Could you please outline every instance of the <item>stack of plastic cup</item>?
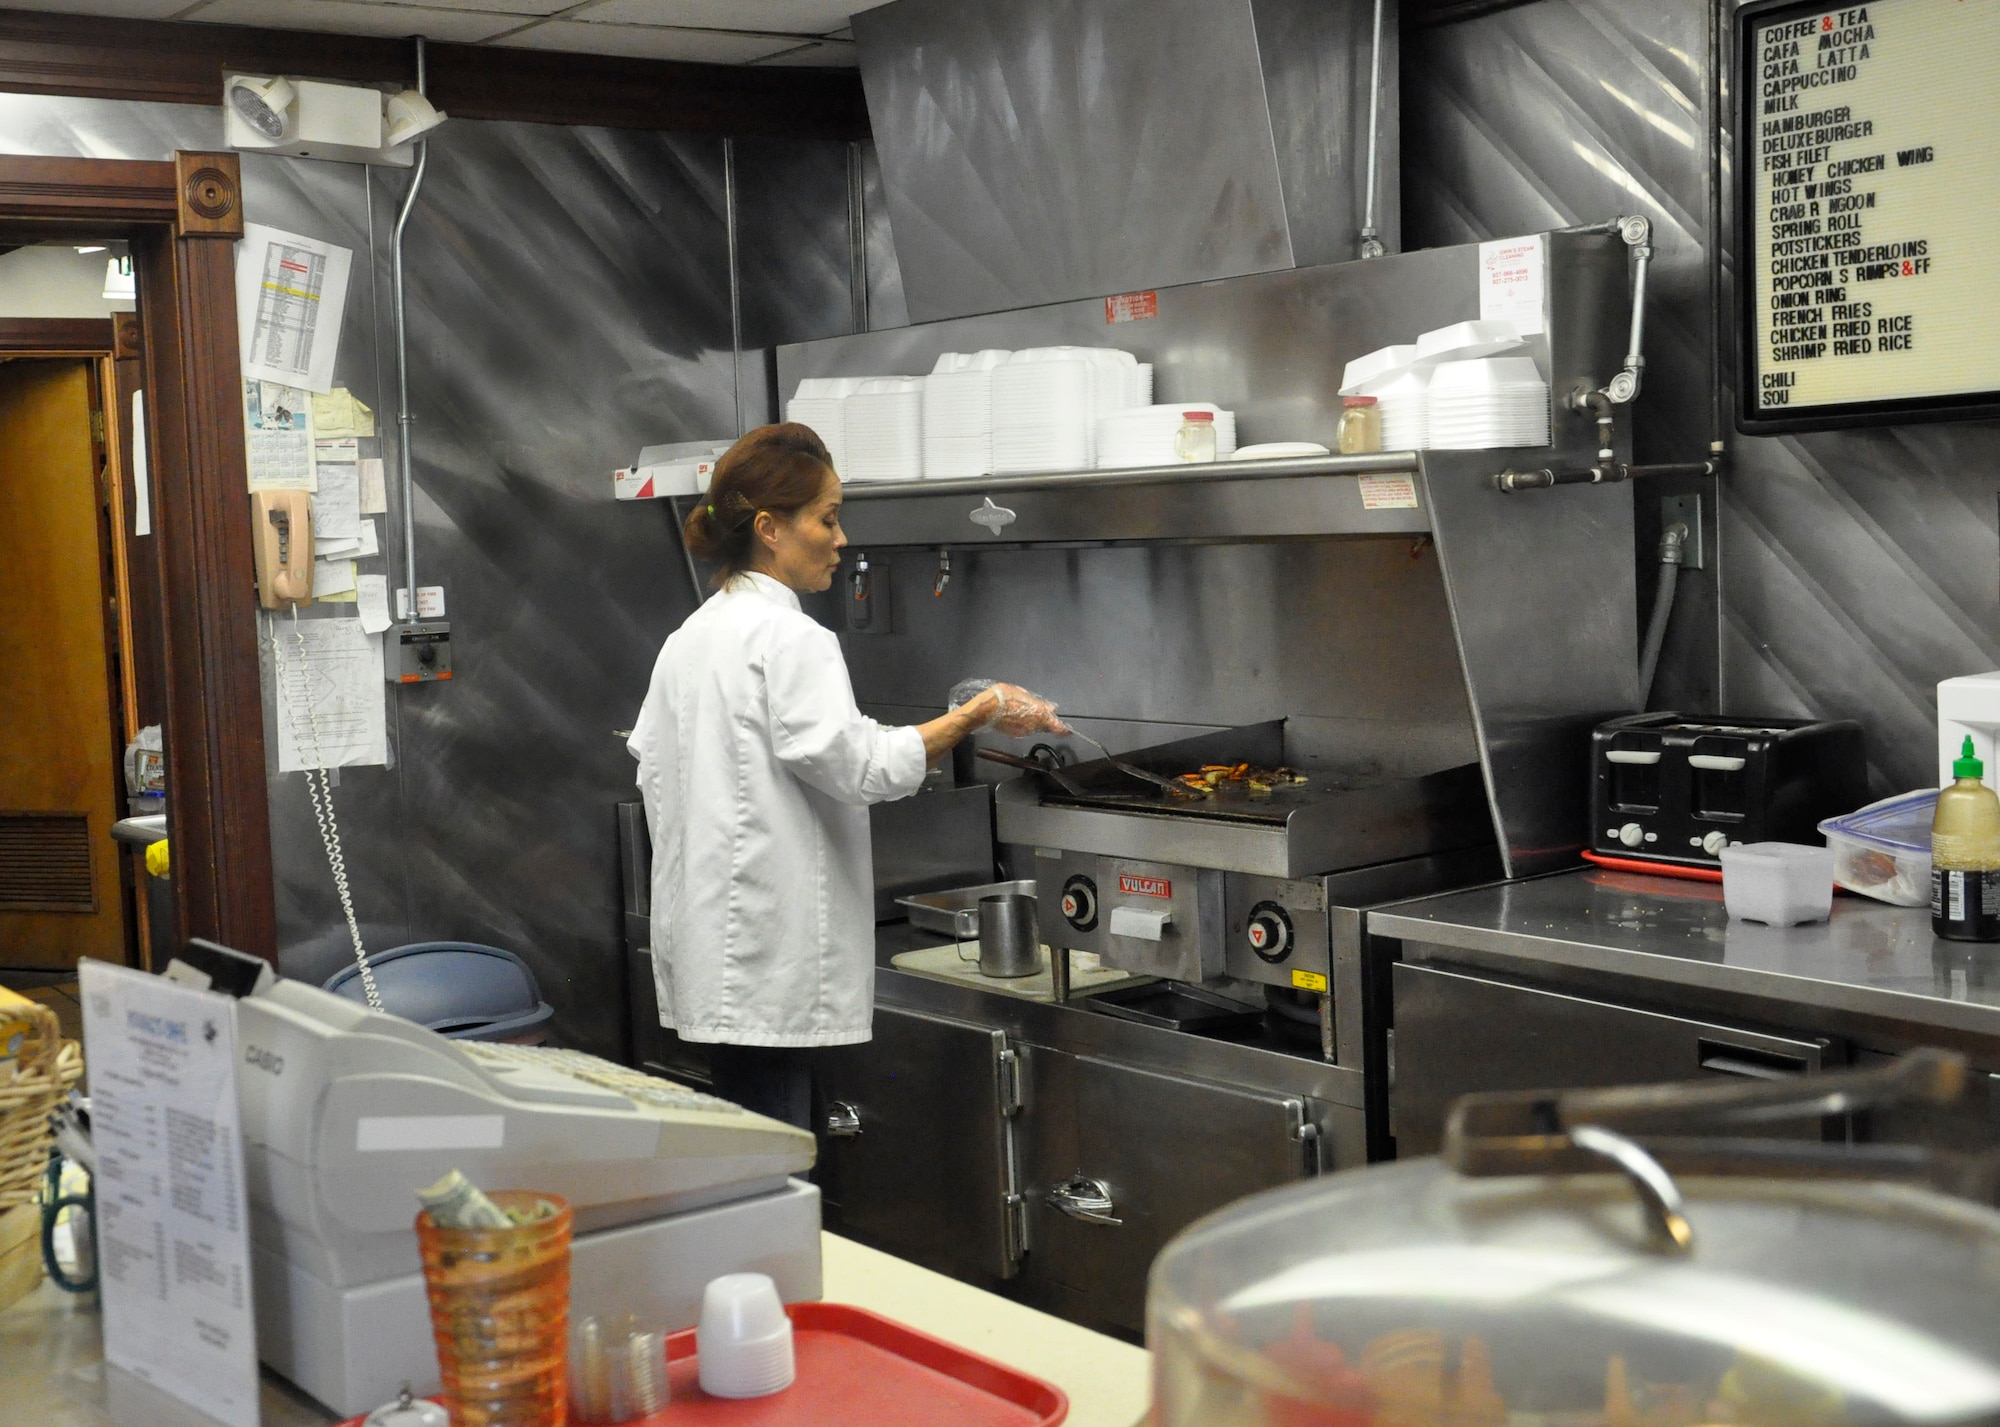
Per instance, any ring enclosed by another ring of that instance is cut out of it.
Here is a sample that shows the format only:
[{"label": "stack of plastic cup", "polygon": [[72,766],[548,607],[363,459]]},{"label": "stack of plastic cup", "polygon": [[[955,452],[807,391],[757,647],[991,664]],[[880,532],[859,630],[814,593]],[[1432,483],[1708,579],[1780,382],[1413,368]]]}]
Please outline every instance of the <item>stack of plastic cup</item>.
[{"label": "stack of plastic cup", "polygon": [[762,1274],[742,1273],[722,1276],[706,1285],[697,1333],[699,1383],[705,1394],[726,1398],[753,1398],[772,1394],[789,1386],[795,1378],[793,1331],[771,1277]]},{"label": "stack of plastic cup", "polygon": [[570,1349],[571,1403],[574,1420],[589,1424],[623,1424],[651,1415],[668,1405],[670,1394],[663,1333],[640,1331],[632,1316],[606,1320],[587,1315],[575,1323]]},{"label": "stack of plastic cup", "polygon": [[545,1202],[556,1212],[502,1229],[440,1228],[425,1211],[415,1221],[444,1393],[454,1427],[561,1427],[567,1417],[567,1331],[572,1213],[568,1203],[555,1195],[497,1190],[489,1196],[500,1207],[532,1214]]}]

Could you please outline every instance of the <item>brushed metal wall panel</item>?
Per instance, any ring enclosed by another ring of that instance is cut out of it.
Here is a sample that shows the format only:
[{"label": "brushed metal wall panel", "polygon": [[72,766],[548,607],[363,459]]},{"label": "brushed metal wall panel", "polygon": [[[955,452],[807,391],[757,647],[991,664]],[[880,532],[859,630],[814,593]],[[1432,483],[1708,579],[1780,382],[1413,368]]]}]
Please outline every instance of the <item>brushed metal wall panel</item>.
[{"label": "brushed metal wall panel", "polygon": [[900,0],[855,16],[854,27],[911,317],[919,321],[1291,266],[1294,260],[1249,0],[1020,0],[1005,4],[968,4],[961,0]]},{"label": "brushed metal wall panel", "polygon": [[[2000,667],[2000,591],[1995,469],[2000,469],[2000,423],[1953,423],[1769,438],[1728,437],[1732,458],[1724,481],[1640,488],[1635,512],[1643,591],[1658,527],[1656,494],[1696,488],[1711,497],[1709,555],[1721,568],[1684,579],[1653,706],[1858,718],[1868,731],[1873,792],[1883,795],[1934,781],[1935,685],[1941,678]],[[1697,0],[1540,0],[1482,18],[1413,32],[1405,48],[1405,213],[1409,246],[1462,242],[1543,225],[1551,209],[1577,219],[1596,217],[1595,203],[1639,204],[1661,234],[1636,447],[1640,460],[1688,460],[1703,453],[1710,431],[1710,311],[1705,274],[1711,252],[1719,259],[1722,322],[1730,324],[1727,236],[1708,231],[1708,6]]]},{"label": "brushed metal wall panel", "polygon": [[[452,121],[434,134],[428,177],[406,239],[420,581],[446,586],[457,673],[452,684],[387,688],[392,766],[342,770],[333,795],[358,917],[371,950],[427,938],[501,944],[526,958],[556,1010],[557,1040],[616,1055],[624,1036],[614,804],[633,797],[634,764],[613,731],[632,724],[661,642],[694,607],[665,502],[614,503],[608,476],[647,443],[730,435],[733,404],[720,142],[634,131]],[[747,321],[768,342],[846,331],[849,319],[844,144],[745,142],[739,149]],[[375,408],[393,474],[394,370],[388,287],[390,226],[408,173],[251,155],[243,163],[248,218],[339,243],[357,252],[335,378]],[[0,149],[152,160],[221,141],[217,109],[0,95]],[[270,789],[282,970],[316,983],[352,955],[301,776],[272,769]],[[742,362],[747,413],[768,409],[767,352],[752,348]],[[399,524],[378,516],[389,559],[362,567],[400,573]],[[338,617],[340,607],[318,604],[305,618]]]},{"label": "brushed metal wall panel", "polygon": [[[1541,0],[1474,20],[1412,31],[1405,39],[1403,171],[1406,247],[1468,242],[1639,211],[1653,221],[1657,253],[1650,276],[1645,387],[1634,414],[1634,450],[1639,461],[1686,461],[1706,455],[1710,432],[1706,27],[1700,4],[1641,0]],[[1684,573],[1652,706],[1714,708],[1718,695],[1718,617],[1714,570]],[[1697,490],[1714,495],[1714,482],[1647,483],[1634,493],[1634,551],[1642,606],[1650,606],[1662,495]],[[1711,552],[1716,547],[1716,501],[1704,511]]]}]

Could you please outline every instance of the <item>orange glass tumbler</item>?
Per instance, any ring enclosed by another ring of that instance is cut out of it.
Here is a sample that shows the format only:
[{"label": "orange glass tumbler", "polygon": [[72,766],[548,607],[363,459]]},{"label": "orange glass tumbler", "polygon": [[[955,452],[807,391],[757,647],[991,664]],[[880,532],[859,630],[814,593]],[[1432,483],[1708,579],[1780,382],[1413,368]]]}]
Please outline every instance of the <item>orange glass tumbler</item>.
[{"label": "orange glass tumbler", "polygon": [[416,1225],[446,1406],[454,1427],[566,1427],[568,1316],[573,1210],[561,1197],[533,1192],[497,1191],[488,1196],[501,1208],[531,1211],[545,1201],[558,1212],[523,1224],[497,1229],[446,1228],[434,1224],[427,1210],[417,1214]]}]

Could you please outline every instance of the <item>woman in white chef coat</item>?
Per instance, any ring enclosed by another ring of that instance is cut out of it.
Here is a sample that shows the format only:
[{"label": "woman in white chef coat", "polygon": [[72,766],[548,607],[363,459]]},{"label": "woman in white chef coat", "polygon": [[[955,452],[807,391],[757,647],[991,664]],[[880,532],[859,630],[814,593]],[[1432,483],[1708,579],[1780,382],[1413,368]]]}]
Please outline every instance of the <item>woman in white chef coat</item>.
[{"label": "woman in white chef coat", "polygon": [[866,1041],[871,1033],[874,956],[873,888],[867,804],[914,794],[930,764],[970,733],[993,724],[1012,734],[1067,732],[1048,703],[1009,685],[995,685],[937,719],[918,726],[885,726],[859,713],[836,636],[801,611],[799,596],[829,588],[846,541],[840,527],[841,486],[825,447],[809,427],[787,422],[750,431],[718,461],[708,493],[685,525],[689,549],[718,568],[717,591],[665,642],[630,741],[652,838],[652,956],[662,1024],[709,1046],[717,1094],[758,1112],[805,1128],[810,1114],[810,1048]]}]

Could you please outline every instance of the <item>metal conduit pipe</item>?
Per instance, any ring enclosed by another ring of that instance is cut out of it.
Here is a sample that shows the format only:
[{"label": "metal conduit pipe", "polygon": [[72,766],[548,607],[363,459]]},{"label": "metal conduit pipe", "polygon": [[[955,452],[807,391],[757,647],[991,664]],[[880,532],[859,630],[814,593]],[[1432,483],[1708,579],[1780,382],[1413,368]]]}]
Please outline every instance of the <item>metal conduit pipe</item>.
[{"label": "metal conduit pipe", "polygon": [[[404,568],[408,605],[402,619],[407,623],[417,620],[417,585],[411,443],[411,413],[409,395],[405,299],[404,234],[421,187],[427,163],[427,138],[418,138],[412,176],[394,225],[392,247],[392,299],[398,392],[398,464],[400,478]],[[426,41],[421,35],[415,37],[416,91],[423,96],[426,88]]]},{"label": "metal conduit pipe", "polygon": [[1361,233],[1360,255],[1364,260],[1384,256],[1386,250],[1377,233],[1378,154],[1382,46],[1385,0],[1375,0],[1373,8],[1369,110],[1365,173],[1364,221]]},{"label": "metal conduit pipe", "polygon": [[1685,543],[1689,533],[1686,525],[1676,520],[1663,531],[1658,548],[1659,564],[1655,596],[1641,653],[1639,668],[1639,706],[1642,712],[1650,706],[1650,697],[1672,612],[1679,574],[1683,563]]},{"label": "metal conduit pipe", "polygon": [[732,388],[735,420],[734,435],[741,437],[745,432],[740,369],[743,344],[742,333],[734,143],[730,137],[723,140],[723,164],[725,219],[728,269],[728,288],[732,342]]}]

